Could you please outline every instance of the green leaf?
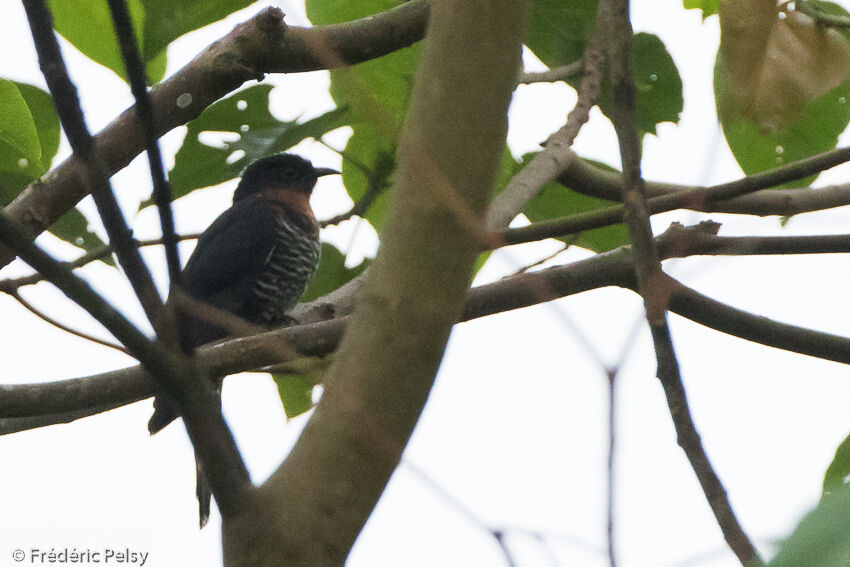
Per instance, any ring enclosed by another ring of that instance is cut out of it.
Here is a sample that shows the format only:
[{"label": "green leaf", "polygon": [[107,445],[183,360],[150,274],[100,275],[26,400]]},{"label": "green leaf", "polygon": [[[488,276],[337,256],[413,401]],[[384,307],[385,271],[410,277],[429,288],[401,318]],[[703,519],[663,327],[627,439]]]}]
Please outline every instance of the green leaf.
[{"label": "green leaf", "polygon": [[27,105],[34,121],[39,141],[43,173],[49,169],[60,143],[60,126],[51,95],[42,89],[28,84],[16,82],[15,84]]},{"label": "green leaf", "polygon": [[[766,130],[741,114],[740,109],[726,93],[722,58],[718,56],[715,72],[715,94],[718,117],[729,147],[742,170],[748,175],[767,170],[832,149],[837,145],[838,138],[850,121],[850,81],[845,82],[822,97],[806,105],[801,114],[774,130]],[[816,179],[817,175],[805,179],[788,183],[779,187],[796,187],[808,185]]]},{"label": "green leaf", "polygon": [[[657,124],[663,122],[677,123],[683,108],[682,83],[675,64],[660,39],[653,34],[639,33],[632,36],[632,66],[636,89],[638,126],[642,133],[655,133]],[[593,32],[597,0],[579,0],[568,2],[561,0],[535,0],[532,4],[528,38],[526,44],[542,62],[551,68],[569,64],[580,59]],[[608,116],[612,115],[613,99],[610,84],[606,77],[599,100],[599,107]],[[574,89],[578,87],[581,76],[566,80]]]},{"label": "green leaf", "polygon": [[824,498],[816,509],[804,517],[790,537],[780,545],[779,551],[769,563],[768,567],[836,567],[850,565],[850,532],[847,528],[850,523],[850,487],[844,486]]},{"label": "green leaf", "polygon": [[[0,157],[0,161],[13,160],[16,167],[11,171],[0,171],[0,206],[4,206],[14,199],[25,186],[47,171],[58,148],[60,135],[59,121],[53,105],[51,96],[46,92],[36,87],[27,84],[14,82],[30,113],[36,132],[39,149],[41,167],[36,167],[29,163],[30,167],[19,168],[18,159],[30,159],[14,151],[10,156]],[[0,102],[0,115],[4,112],[5,103]],[[7,150],[11,147],[0,143],[0,147]],[[0,156],[5,151],[0,148]]]},{"label": "green leaf", "polygon": [[[635,87],[637,126],[642,133],[656,134],[656,125],[663,122],[677,123],[684,104],[681,79],[673,61],[662,41],[655,34],[639,33],[633,36],[631,44],[632,56],[632,74]],[[612,90],[606,77],[599,100],[599,108],[609,117],[614,104]]]},{"label": "green leaf", "polygon": [[683,0],[683,5],[685,9],[698,9],[702,10],[702,16],[703,20],[717,13],[718,9],[719,0]]},{"label": "green leaf", "polygon": [[[123,61],[115,34],[109,9],[106,0],[49,0],[54,19],[55,29],[67,40],[86,56],[116,73],[122,80],[127,80]],[[127,7],[130,14],[137,41],[141,42],[140,53],[146,53],[143,37],[146,16],[144,7],[141,0],[127,0]],[[154,53],[149,57],[144,57],[147,68],[148,79],[151,83],[159,81],[165,73],[166,58],[164,53]]]},{"label": "green leaf", "polygon": [[311,409],[312,405],[312,396],[313,384],[301,376],[281,373],[273,373],[271,375],[277,386],[282,405],[287,418],[291,419],[300,415]]},{"label": "green leaf", "polygon": [[256,0],[186,0],[179,2],[172,0],[141,0],[146,16],[144,23],[144,55],[146,60],[151,60],[161,53],[175,39],[186,33],[200,28],[223,18],[234,12],[251,4]]},{"label": "green leaf", "polygon": [[[678,123],[684,104],[681,78],[673,61],[660,38],[652,34],[638,33],[632,37],[632,72],[636,93],[637,127],[643,132],[655,134],[657,124],[664,122]],[[614,105],[610,89],[606,89],[600,100],[600,106],[605,113],[610,116],[610,110]]]},{"label": "green leaf", "polygon": [[833,492],[845,486],[850,475],[850,435],[838,446],[835,455],[825,474],[823,484],[823,492],[824,498],[828,494]]},{"label": "green leaf", "polygon": [[[65,241],[73,245],[88,251],[99,249],[106,245],[97,234],[89,230],[89,224],[86,218],[76,208],[72,208],[48,229],[52,234]],[[112,255],[102,257],[102,261],[110,265],[115,266],[115,262]]]},{"label": "green leaf", "polygon": [[527,39],[526,44],[543,63],[550,67],[562,66],[580,59],[593,32],[597,5],[597,0],[576,0],[568,2],[561,0],[534,0],[531,4]]},{"label": "green leaf", "polygon": [[324,357],[306,357],[297,359],[282,365],[279,372],[272,373],[272,377],[277,385],[280,398],[287,418],[293,418],[311,409],[312,405],[312,393],[314,386],[322,382],[326,371],[332,360],[332,354]]},{"label": "green leaf", "polygon": [[[11,144],[4,145],[5,138],[0,143],[0,162],[10,159],[27,159],[30,166],[12,171],[0,171],[0,205],[4,206],[13,200],[23,188],[47,171],[58,149],[60,138],[60,124],[50,95],[41,89],[24,83],[13,83],[0,79],[0,139],[5,125],[20,128],[15,134],[19,135],[26,134],[28,146],[32,155],[28,157],[22,154],[3,155],[4,148],[11,148]],[[96,234],[88,230],[88,223],[84,216],[76,209],[71,209],[49,228],[50,232],[62,240],[87,251],[103,247],[104,243]],[[24,124],[15,121],[14,117],[8,117],[4,113],[14,108],[18,118],[24,119]],[[13,93],[12,88],[17,90],[19,97],[4,98]],[[104,261],[114,265],[114,261],[110,257]],[[19,107],[22,100],[26,108]],[[35,129],[34,134],[27,126]],[[29,116],[27,121],[24,109]]]},{"label": "green leaf", "polygon": [[[331,71],[330,93],[339,106],[346,106],[350,109],[353,132],[345,149],[346,154],[366,166],[376,177],[385,174],[385,165],[392,162],[398,136],[407,107],[420,51],[419,45],[415,45],[376,59],[347,68]],[[371,15],[402,4],[402,0],[366,0],[355,2],[344,0],[306,0],[307,16],[316,24],[331,24]],[[342,170],[343,183],[353,201],[359,200],[367,191],[368,179],[361,169],[353,165],[350,160],[344,160]],[[364,216],[379,232],[383,222],[385,198],[381,194]]]},{"label": "green leaf", "polygon": [[[189,123],[185,139],[175,158],[175,164],[169,174],[174,199],[186,195],[194,189],[216,185],[238,176],[245,167],[256,159],[285,150],[308,138],[317,138],[348,123],[346,109],[338,108],[316,118],[300,123],[296,121],[279,121],[269,112],[269,93],[273,87],[269,85],[257,85],[238,92],[211,105],[197,118]],[[216,147],[202,143],[198,136],[206,132],[228,133],[236,139]]]},{"label": "green leaf", "polygon": [[311,301],[333,291],[363,272],[366,267],[366,261],[352,268],[345,267],[345,256],[334,246],[328,243],[322,243],[321,260],[316,274],[301,299],[303,301]]},{"label": "green leaf", "polygon": [[[769,169],[834,148],[840,135],[850,121],[850,46],[847,33],[816,24],[807,16],[794,12],[781,12],[785,17],[779,18],[778,7],[748,0],[736,2],[725,2],[720,5],[721,43],[715,65],[714,89],[718,117],[730,149],[744,172],[748,175]],[[835,4],[822,2],[825,11],[846,16],[847,12]],[[814,176],[802,183],[814,181]]]},{"label": "green leaf", "polygon": [[[523,211],[531,222],[536,222],[611,207],[611,202],[580,194],[556,182],[551,182],[543,187],[537,195],[528,203]],[[597,252],[604,252],[629,243],[629,236],[626,227],[622,224],[615,225],[583,232],[577,238],[573,234],[558,239]],[[515,173],[529,163],[535,154],[531,153],[523,156],[523,163],[515,163]],[[617,171],[608,165],[593,161],[594,165],[608,171]]]},{"label": "green leaf", "polygon": [[[164,75],[167,63],[166,48],[174,40],[180,36],[219,20],[251,4],[256,0],[187,0],[176,2],[172,0],[127,0],[127,6],[130,13],[140,52],[147,68],[148,79],[151,83],[158,82]],[[110,69],[126,81],[126,74],[106,0],[50,0],[50,6],[54,16],[56,30],[86,56]]]},{"label": "green leaf", "polygon": [[382,226],[386,210],[387,189],[390,184],[390,179],[395,167],[395,147],[388,149],[382,149],[375,145],[378,138],[367,123],[354,127],[354,132],[346,146],[346,155],[355,159],[362,164],[369,164],[372,179],[367,178],[367,175],[350,160],[343,160],[342,169],[342,175],[347,192],[353,201],[358,202],[366,196],[367,192],[376,190],[380,191],[372,200],[368,208],[361,216],[367,220],[377,231]]},{"label": "green leaf", "polygon": [[24,97],[15,83],[4,79],[0,79],[0,171],[28,175],[32,178],[36,177],[44,171],[41,159],[41,147],[34,118]]}]

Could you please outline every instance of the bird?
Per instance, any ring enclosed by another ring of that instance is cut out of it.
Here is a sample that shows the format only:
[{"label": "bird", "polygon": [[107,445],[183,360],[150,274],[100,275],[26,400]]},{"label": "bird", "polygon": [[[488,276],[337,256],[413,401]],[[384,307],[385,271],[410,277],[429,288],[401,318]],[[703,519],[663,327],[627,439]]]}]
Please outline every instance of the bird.
[{"label": "bird", "polygon": [[[234,193],[232,206],[224,212],[200,235],[196,247],[182,271],[181,290],[193,299],[238,317],[250,324],[269,329],[289,325],[295,321],[287,314],[297,303],[317,269],[321,250],[318,222],[308,201],[319,177],[341,173],[335,169],[314,167],[308,160],[292,153],[280,153],[256,160],[245,169]],[[229,334],[227,330],[196,314],[183,312],[179,315],[185,347],[193,348],[223,339]],[[154,412],[148,424],[149,433],[155,434],[179,417],[178,405],[166,394],[158,392],[154,402]],[[199,504],[200,528],[204,527],[209,517],[211,493],[203,471],[198,463],[197,492]],[[220,389],[220,379],[216,385]]]}]

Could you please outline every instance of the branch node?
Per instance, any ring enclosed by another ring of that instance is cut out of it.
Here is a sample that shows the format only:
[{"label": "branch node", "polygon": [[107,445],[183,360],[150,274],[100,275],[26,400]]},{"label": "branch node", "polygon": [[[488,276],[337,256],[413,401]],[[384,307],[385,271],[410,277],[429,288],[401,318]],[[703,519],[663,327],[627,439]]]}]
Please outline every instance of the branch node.
[{"label": "branch node", "polygon": [[274,7],[268,7],[257,14],[255,18],[255,22],[258,28],[266,32],[273,32],[281,28],[285,29],[288,26],[284,20],[285,14],[280,8]]}]

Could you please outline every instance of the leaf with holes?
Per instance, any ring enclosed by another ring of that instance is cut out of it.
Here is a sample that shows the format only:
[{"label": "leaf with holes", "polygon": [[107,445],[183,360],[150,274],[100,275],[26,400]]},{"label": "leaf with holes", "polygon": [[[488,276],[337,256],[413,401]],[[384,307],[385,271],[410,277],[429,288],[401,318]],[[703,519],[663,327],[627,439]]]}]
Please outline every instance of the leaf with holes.
[{"label": "leaf with holes", "polygon": [[[55,223],[49,229],[50,233],[65,241],[70,243],[84,250],[89,251],[102,248],[105,244],[96,233],[89,230],[89,222],[81,212],[74,207],[66,213]],[[117,266],[112,255],[107,255],[99,260],[113,266]]]},{"label": "leaf with holes", "polygon": [[[850,120],[850,43],[846,35],[829,27],[819,25],[806,15],[754,0],[742,0],[738,2],[725,2],[720,5],[721,43],[716,62],[714,88],[718,116],[729,147],[744,172],[748,175],[832,149]],[[822,2],[832,12],[847,15],[846,11],[833,4]]]},{"label": "leaf with holes", "polygon": [[[181,197],[196,189],[215,185],[237,177],[246,166],[255,160],[287,149],[308,138],[317,138],[348,123],[346,109],[338,108],[316,118],[303,122],[278,120],[269,112],[269,94],[273,87],[269,85],[257,85],[236,93],[211,105],[197,118],[189,123],[185,139],[175,158],[175,164],[169,174],[174,199]],[[225,138],[216,143],[209,140],[205,136]],[[151,201],[146,201],[143,206],[151,205]]]}]

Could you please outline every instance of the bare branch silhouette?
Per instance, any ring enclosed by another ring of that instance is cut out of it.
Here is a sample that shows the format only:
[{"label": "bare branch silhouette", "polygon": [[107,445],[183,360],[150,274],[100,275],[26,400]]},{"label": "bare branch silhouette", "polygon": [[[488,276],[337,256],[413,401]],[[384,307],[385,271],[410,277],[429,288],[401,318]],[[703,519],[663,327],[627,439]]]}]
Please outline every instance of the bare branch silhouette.
[{"label": "bare branch silhouette", "polygon": [[[85,253],[75,260],[61,263],[71,269],[75,269],[83,267],[97,260],[100,260],[115,252],[111,246],[106,245]],[[45,280],[45,278],[37,272],[30,275],[6,279],[0,279],[0,292],[10,293],[21,287],[35,284]],[[154,246],[163,244],[163,238],[145,240],[134,240],[135,247],[143,247]],[[176,235],[177,241],[196,240],[200,235],[200,233],[190,233],[182,235]]]},{"label": "bare branch silhouette", "polygon": [[104,340],[94,336],[72,328],[62,323],[35,307],[21,296],[17,290],[13,290],[8,293],[23,307],[47,323],[65,332],[78,337],[126,354],[129,354],[128,350],[119,344]]},{"label": "bare branch silhouette", "polygon": [[641,142],[637,126],[635,87],[631,72],[631,46],[632,30],[629,15],[629,0],[600,0],[597,21],[606,21],[607,41],[610,74],[614,100],[612,118],[619,142],[622,164],[624,191],[624,220],[629,232],[634,252],[637,288],[644,301],[646,316],[654,343],[657,362],[657,374],[663,388],[677,434],[677,440],[689,460],[728,545],[743,565],[761,565],[762,561],[733,511],[726,492],[705,451],[691,415],[668,322],[667,311],[670,299],[670,287],[664,275],[649,220],[651,210],[648,206],[644,184],[641,174]]},{"label": "bare branch silhouette", "polygon": [[125,0],[108,0],[109,7],[114,27],[134,98],[137,116],[140,123],[153,184],[153,195],[159,214],[166,259],[171,285],[179,285],[181,268],[178,251],[171,202],[171,189],[166,177],[154,122],[153,110],[147,90],[147,83],[145,69],[139,53],[137,41]]}]

